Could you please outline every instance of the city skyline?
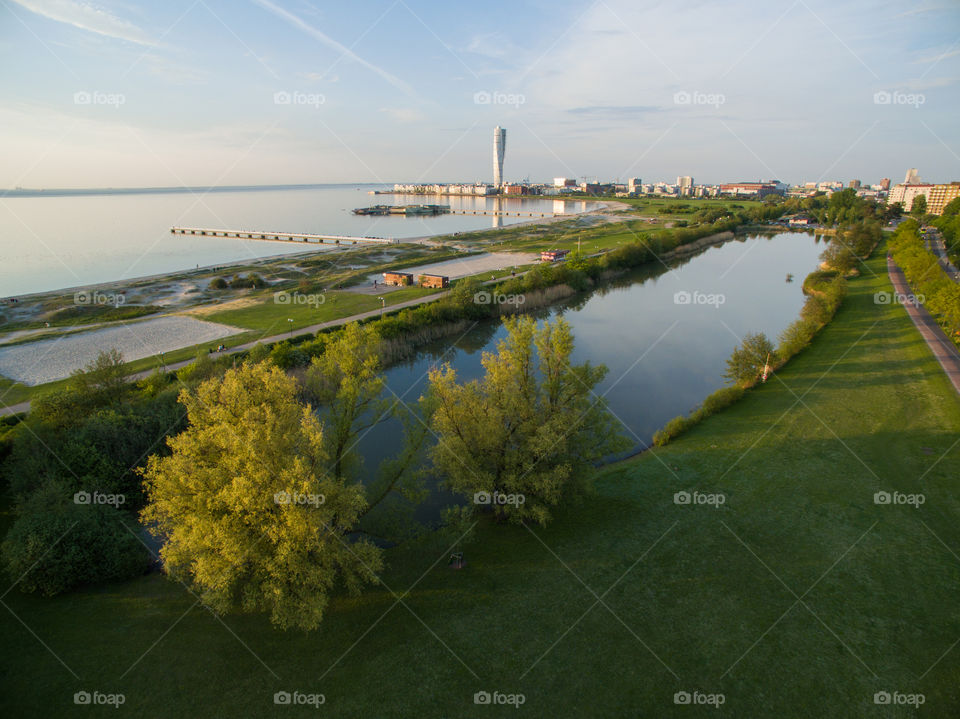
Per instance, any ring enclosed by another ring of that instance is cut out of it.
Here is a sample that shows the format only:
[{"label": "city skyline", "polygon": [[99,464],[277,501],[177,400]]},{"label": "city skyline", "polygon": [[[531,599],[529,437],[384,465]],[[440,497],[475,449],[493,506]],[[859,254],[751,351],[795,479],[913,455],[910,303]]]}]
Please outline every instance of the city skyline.
[{"label": "city skyline", "polygon": [[[929,181],[949,182],[960,159],[960,131],[956,126],[960,16],[950,4],[936,3],[906,10],[899,4],[800,2],[786,8],[747,5],[639,8],[624,2],[511,7],[511,26],[501,27],[495,11],[465,27],[453,9],[437,3],[379,3],[363,9],[272,2],[142,5],[108,2],[96,10],[75,0],[16,0],[1,9],[0,48],[23,71],[5,75],[0,85],[5,100],[0,115],[9,144],[0,187],[95,187],[469,180],[482,179],[488,126],[511,126],[511,178],[569,176],[669,178],[683,172],[707,184],[761,177],[800,181],[900,176],[903,167],[920,166]],[[652,31],[665,25],[678,31],[668,35]]]}]

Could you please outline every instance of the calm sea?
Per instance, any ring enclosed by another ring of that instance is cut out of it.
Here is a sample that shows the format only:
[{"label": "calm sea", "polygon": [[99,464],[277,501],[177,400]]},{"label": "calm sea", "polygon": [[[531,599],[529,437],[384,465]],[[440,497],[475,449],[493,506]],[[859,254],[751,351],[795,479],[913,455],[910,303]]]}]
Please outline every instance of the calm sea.
[{"label": "calm sea", "polygon": [[360,216],[351,214],[354,208],[378,204],[448,203],[461,210],[492,209],[498,201],[502,210],[541,212],[579,212],[596,205],[579,201],[558,202],[540,199],[438,198],[367,194],[384,186],[365,185],[328,185],[291,189],[252,188],[240,191],[0,198],[0,298],[126,279],[303,251],[304,244],[175,236],[168,231],[175,225],[225,229],[243,229],[409,238],[481,229],[531,220],[527,217],[503,217],[451,215],[420,218]]}]

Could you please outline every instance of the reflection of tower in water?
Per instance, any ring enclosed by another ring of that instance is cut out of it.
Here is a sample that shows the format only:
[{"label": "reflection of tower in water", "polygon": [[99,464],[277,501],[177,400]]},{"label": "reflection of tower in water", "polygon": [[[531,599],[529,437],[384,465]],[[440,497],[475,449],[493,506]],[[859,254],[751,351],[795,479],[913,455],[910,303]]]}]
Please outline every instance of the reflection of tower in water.
[{"label": "reflection of tower in water", "polygon": [[502,228],[503,226],[502,206],[500,197],[495,197],[492,210],[492,228]]}]

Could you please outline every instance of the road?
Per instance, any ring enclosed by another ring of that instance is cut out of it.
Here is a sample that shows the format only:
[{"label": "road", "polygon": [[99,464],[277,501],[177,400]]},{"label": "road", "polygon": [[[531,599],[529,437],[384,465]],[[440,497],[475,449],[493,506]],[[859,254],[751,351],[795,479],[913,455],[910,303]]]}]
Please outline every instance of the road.
[{"label": "road", "polygon": [[947,254],[944,241],[938,229],[931,227],[925,227],[926,233],[923,235],[927,249],[937,257],[941,266],[950,278],[955,282],[960,282],[960,271],[951,263]]},{"label": "road", "polygon": [[[904,303],[904,307],[953,385],[955,390],[960,394],[960,353],[924,306],[910,303]],[[896,292],[902,296],[911,294],[911,290],[901,270],[889,256],[887,262],[889,276],[894,286]]]}]

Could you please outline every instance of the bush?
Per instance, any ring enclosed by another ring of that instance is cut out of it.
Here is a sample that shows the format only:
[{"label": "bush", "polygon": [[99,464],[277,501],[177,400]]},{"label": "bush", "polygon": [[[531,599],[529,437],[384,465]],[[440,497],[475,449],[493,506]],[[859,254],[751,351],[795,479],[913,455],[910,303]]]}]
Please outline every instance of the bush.
[{"label": "bush", "polygon": [[270,359],[280,368],[285,370],[300,366],[304,366],[308,364],[310,360],[309,355],[300,348],[295,346],[290,341],[286,340],[275,345],[270,353]]},{"label": "bush", "polygon": [[660,430],[654,433],[653,438],[653,444],[658,447],[664,446],[672,440],[686,431],[694,424],[684,416],[677,416],[671,420]]},{"label": "bush", "polygon": [[221,277],[217,277],[211,281],[209,287],[214,290],[223,290],[229,287],[227,280]]},{"label": "bush", "polygon": [[24,513],[15,521],[2,545],[3,561],[11,576],[20,579],[17,585],[24,592],[35,592],[50,596],[93,582],[130,578],[143,573],[149,567],[149,554],[141,542],[125,528],[121,512],[108,505],[88,505],[63,503],[58,506],[44,506],[38,501],[32,509]]}]

